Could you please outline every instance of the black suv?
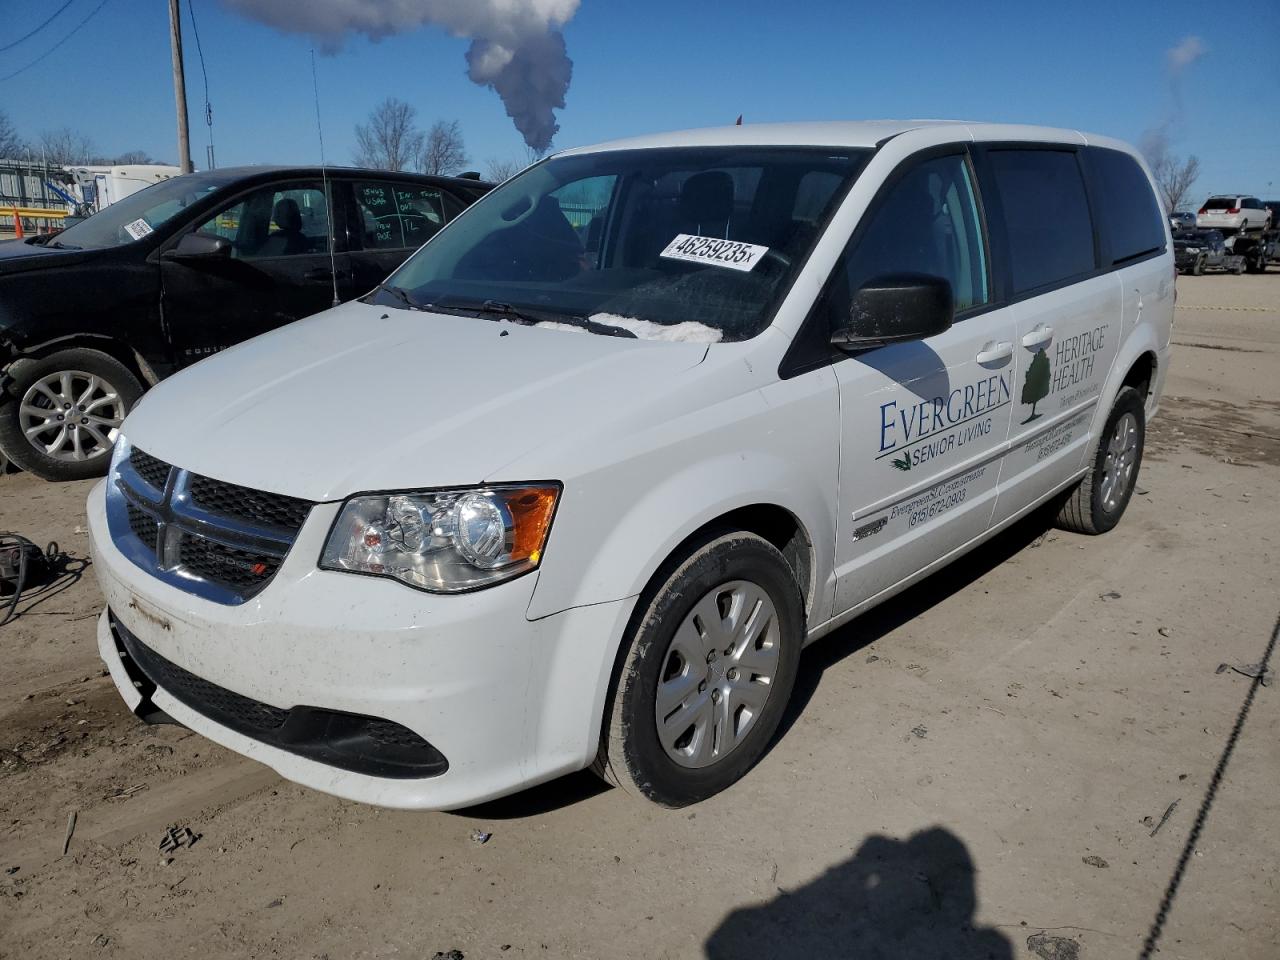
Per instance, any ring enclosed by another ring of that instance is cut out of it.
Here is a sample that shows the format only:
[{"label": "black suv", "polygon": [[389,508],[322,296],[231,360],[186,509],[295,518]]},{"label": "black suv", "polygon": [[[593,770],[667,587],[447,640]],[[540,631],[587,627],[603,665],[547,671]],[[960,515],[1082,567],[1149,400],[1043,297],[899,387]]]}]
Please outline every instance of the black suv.
[{"label": "black suv", "polygon": [[150,186],[53,236],[0,243],[0,451],[19,466],[45,479],[79,479],[104,473],[119,425],[148,385],[214,352],[369,291],[448,221],[492,187],[475,179],[434,177],[371,170],[283,167],[224,169],[178,177]]},{"label": "black suv", "polygon": [[1216,229],[1203,228],[1174,234],[1173,241],[1176,269],[1181,273],[1200,275],[1208,268],[1226,269],[1238,274],[1244,272],[1244,258],[1232,255],[1225,245],[1225,238],[1221,231]]}]

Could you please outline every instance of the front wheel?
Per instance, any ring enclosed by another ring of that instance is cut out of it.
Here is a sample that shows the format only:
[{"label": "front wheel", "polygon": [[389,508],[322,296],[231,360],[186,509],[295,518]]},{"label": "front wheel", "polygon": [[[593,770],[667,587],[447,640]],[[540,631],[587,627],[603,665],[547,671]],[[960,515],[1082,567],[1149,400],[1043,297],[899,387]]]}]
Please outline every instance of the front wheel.
[{"label": "front wheel", "polygon": [[85,479],[102,475],[106,471],[116,437],[126,415],[142,395],[143,386],[129,369],[109,354],[85,348],[72,348],[39,359],[21,358],[9,368],[11,380],[7,395],[0,403],[0,449],[16,465],[42,479],[59,481]]},{"label": "front wheel", "polygon": [[613,784],[667,807],[681,807],[715,795],[742,777],[763,755],[778,727],[795,681],[804,631],[803,603],[792,572],[783,555],[763,538],[746,532],[727,532],[707,540],[670,571],[655,590],[646,593],[626,639],[624,655],[606,714],[606,727],[595,769]]},{"label": "front wheel", "polygon": [[1095,442],[1090,468],[1082,480],[1071,492],[1058,512],[1057,523],[1061,528],[1078,533],[1097,534],[1107,532],[1117,525],[1131,498],[1140,468],[1145,440],[1145,410],[1142,396],[1133,387],[1124,387],[1120,391],[1102,432]]}]

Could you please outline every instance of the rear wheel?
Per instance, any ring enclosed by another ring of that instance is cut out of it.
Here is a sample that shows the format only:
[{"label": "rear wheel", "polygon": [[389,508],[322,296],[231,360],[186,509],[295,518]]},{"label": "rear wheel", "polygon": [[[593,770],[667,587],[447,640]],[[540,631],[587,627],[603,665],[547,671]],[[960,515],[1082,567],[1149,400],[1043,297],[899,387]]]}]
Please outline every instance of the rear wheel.
[{"label": "rear wheel", "polygon": [[1085,534],[1099,534],[1109,531],[1117,525],[1131,498],[1140,468],[1145,438],[1145,411],[1142,396],[1133,387],[1123,387],[1119,393],[1104,428],[1095,443],[1091,465],[1087,474],[1071,492],[1060,509],[1056,522],[1064,529]]},{"label": "rear wheel", "polygon": [[606,714],[607,725],[596,764],[596,771],[614,784],[664,806],[679,807],[705,799],[736,782],[759,760],[775,733],[794,684],[803,636],[803,605],[791,569],[780,552],[761,537],[746,532],[731,532],[711,537],[673,568],[657,587],[640,599],[644,606],[625,641],[626,649]]},{"label": "rear wheel", "polygon": [[130,370],[112,356],[95,350],[74,348],[39,359],[19,359],[10,368],[11,383],[0,409],[0,449],[17,466],[45,480],[72,480],[90,478],[105,473],[123,419],[141,396],[144,388]]}]

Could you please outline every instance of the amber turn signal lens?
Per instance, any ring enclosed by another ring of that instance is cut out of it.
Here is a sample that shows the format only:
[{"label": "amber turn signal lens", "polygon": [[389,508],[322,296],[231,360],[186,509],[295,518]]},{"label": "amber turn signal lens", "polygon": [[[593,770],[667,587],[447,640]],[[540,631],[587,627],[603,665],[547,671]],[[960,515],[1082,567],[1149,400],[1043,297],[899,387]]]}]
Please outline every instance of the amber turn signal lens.
[{"label": "amber turn signal lens", "polygon": [[525,487],[518,489],[495,491],[505,504],[512,517],[513,539],[510,556],[511,561],[527,560],[535,566],[539,563],[545,544],[560,492],[559,487]]}]

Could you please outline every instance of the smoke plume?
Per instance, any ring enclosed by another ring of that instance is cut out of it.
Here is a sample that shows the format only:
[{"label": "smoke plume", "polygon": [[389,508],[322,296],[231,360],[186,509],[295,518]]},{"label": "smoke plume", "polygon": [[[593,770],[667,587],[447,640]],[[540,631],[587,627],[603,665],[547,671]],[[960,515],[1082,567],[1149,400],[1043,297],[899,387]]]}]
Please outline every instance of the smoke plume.
[{"label": "smoke plume", "polygon": [[1184,110],[1181,81],[1185,71],[1207,53],[1207,48],[1199,36],[1189,35],[1176,45],[1165,51],[1168,89],[1170,103],[1167,113],[1161,122],[1143,133],[1139,142],[1139,146],[1151,166],[1156,168],[1168,154],[1175,129],[1182,121]]},{"label": "smoke plume", "polygon": [[279,30],[311,36],[329,53],[338,50],[349,35],[363,34],[374,40],[431,24],[456,36],[472,40],[466,55],[469,79],[498,93],[506,110],[529,147],[539,153],[546,152],[559,128],[552,110],[563,109],[572,71],[561,29],[576,13],[580,0],[225,0],[228,5],[249,17]]}]

